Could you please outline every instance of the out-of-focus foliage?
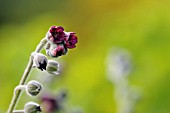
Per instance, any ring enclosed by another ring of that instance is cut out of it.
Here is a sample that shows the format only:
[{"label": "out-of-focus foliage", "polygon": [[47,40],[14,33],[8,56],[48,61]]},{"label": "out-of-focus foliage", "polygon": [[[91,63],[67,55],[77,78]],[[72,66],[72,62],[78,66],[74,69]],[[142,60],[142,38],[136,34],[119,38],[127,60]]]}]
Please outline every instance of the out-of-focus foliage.
[{"label": "out-of-focus foliage", "polygon": [[[11,100],[14,87],[18,84],[27,63],[29,56],[41,39],[46,33],[50,26],[55,25],[60,25],[64,27],[66,31],[75,31],[79,39],[76,49],[70,50],[68,54],[58,59],[64,61],[64,63],[61,76],[56,79],[51,88],[55,89],[60,86],[68,89],[69,93],[69,102],[73,105],[78,105],[82,107],[86,113],[114,113],[116,106],[113,98],[114,86],[106,78],[106,69],[105,62],[108,51],[111,47],[116,46],[127,48],[133,57],[134,68],[131,76],[130,77],[130,83],[141,88],[142,92],[142,98],[135,109],[135,113],[169,113],[170,109],[170,92],[169,88],[170,84],[170,55],[169,51],[170,45],[170,13],[169,0],[137,0],[87,0],[83,1],[79,0],[33,0],[35,1],[27,0],[1,0],[0,3],[0,56],[1,60],[0,71],[0,108],[2,111],[6,111]],[[17,108],[23,108],[23,103],[28,102],[23,98],[26,97],[24,93]],[[35,73],[31,73],[31,77],[35,77]],[[40,74],[39,77],[43,77]],[[32,98],[28,98],[30,101]]]}]

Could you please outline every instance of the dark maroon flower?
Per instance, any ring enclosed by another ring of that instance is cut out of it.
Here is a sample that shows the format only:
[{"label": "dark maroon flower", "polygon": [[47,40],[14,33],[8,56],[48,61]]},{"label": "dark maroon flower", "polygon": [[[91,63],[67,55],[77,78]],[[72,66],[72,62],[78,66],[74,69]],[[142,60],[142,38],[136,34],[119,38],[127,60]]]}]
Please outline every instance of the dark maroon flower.
[{"label": "dark maroon flower", "polygon": [[52,26],[49,31],[51,34],[51,36],[49,38],[50,42],[51,40],[52,42],[57,44],[58,43],[62,43],[60,42],[64,41],[65,36],[64,29],[64,28],[60,26],[56,27],[58,26]]},{"label": "dark maroon flower", "polygon": [[51,50],[51,53],[53,57],[57,57],[60,56],[65,55],[67,51],[67,47],[66,49],[63,44],[59,44],[61,45],[57,45],[55,49]]},{"label": "dark maroon flower", "polygon": [[43,95],[45,96],[41,97],[42,104],[46,113],[51,113],[55,112],[55,111],[60,109],[60,106],[57,100],[55,100],[57,99],[51,96],[45,95],[47,96]]},{"label": "dark maroon flower", "polygon": [[75,33],[70,33],[68,39],[66,41],[66,47],[69,49],[75,48],[77,46],[75,45],[78,41],[77,36],[75,36]]},{"label": "dark maroon flower", "polygon": [[67,95],[66,92],[67,94],[67,92],[63,90],[64,91],[60,91],[56,96],[56,94],[54,95],[50,93],[44,93],[40,98],[41,103],[43,108],[45,109],[43,109],[44,111],[42,112],[49,113],[54,113],[61,110],[62,108],[63,110],[63,103]]}]

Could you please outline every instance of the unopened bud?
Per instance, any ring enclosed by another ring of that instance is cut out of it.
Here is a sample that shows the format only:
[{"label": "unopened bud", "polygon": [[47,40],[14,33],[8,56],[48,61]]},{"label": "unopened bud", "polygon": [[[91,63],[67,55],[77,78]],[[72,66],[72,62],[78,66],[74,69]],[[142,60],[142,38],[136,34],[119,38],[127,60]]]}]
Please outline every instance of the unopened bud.
[{"label": "unopened bud", "polygon": [[60,74],[58,72],[59,67],[59,63],[57,61],[53,60],[49,60],[48,62],[46,71],[51,74],[56,75]]},{"label": "unopened bud", "polygon": [[44,55],[40,53],[33,53],[33,66],[39,68],[41,71],[46,70],[47,63],[48,61],[45,55]]},{"label": "unopened bud", "polygon": [[64,45],[65,44],[60,43],[62,44],[48,44],[47,48],[46,49],[46,53],[48,56],[57,58],[58,57],[66,54],[68,50]]},{"label": "unopened bud", "polygon": [[34,102],[29,102],[25,104],[24,109],[24,113],[40,113],[42,111],[40,105]]},{"label": "unopened bud", "polygon": [[39,93],[42,89],[42,85],[38,82],[34,80],[33,80],[29,82],[28,82],[26,86],[26,92],[31,96],[35,96],[39,94]]}]

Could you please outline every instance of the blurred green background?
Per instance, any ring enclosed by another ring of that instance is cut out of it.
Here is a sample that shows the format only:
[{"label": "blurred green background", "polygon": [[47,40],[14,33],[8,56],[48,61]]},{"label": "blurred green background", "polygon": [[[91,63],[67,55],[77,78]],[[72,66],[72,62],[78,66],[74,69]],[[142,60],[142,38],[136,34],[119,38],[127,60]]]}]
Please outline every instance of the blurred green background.
[{"label": "blurred green background", "polygon": [[[6,111],[11,100],[14,87],[18,84],[22,74],[27,64],[30,53],[34,50],[36,46],[46,33],[50,26],[55,25],[59,25],[64,27],[66,31],[73,31],[77,34],[79,41],[76,48],[69,51],[67,55],[55,60],[60,60],[64,63],[61,75],[57,77],[51,88],[55,89],[60,86],[67,88],[69,92],[69,97],[68,102],[73,105],[81,106],[85,113],[115,113],[116,109],[114,98],[113,100],[114,86],[106,79],[106,69],[105,62],[108,51],[111,47],[116,46],[127,48],[133,57],[134,68],[129,79],[130,80],[130,84],[138,86],[142,91],[142,98],[135,108],[135,113],[170,113],[170,55],[169,51],[170,47],[170,0],[84,0],[33,0],[1,0],[0,3],[0,56],[1,60],[0,71],[0,110]],[[18,108],[23,108],[24,96],[22,96],[21,101],[18,106]],[[30,75],[32,76],[40,71],[37,71]],[[29,100],[34,100],[30,98]]]}]

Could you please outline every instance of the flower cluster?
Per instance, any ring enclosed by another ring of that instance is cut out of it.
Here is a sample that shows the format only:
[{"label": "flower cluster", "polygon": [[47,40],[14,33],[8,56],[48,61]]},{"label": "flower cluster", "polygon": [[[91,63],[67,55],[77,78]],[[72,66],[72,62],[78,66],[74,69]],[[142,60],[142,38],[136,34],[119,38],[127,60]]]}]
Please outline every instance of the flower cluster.
[{"label": "flower cluster", "polygon": [[[22,93],[17,90],[25,90],[29,96],[37,96],[42,90],[43,86],[38,82],[34,80],[30,81],[26,84],[26,80],[32,68],[37,68],[41,70],[41,71],[45,71],[53,75],[58,75],[59,65],[57,61],[53,60],[47,59],[46,55],[40,53],[44,46],[45,46],[46,54],[51,57],[57,58],[58,57],[66,54],[68,50],[68,49],[72,49],[76,47],[76,43],[78,42],[77,37],[74,32],[65,32],[63,27],[59,26],[52,26],[48,31],[45,38],[43,38],[37,46],[35,51],[31,54],[29,63],[25,70],[25,71],[19,85],[17,86],[16,87],[14,91],[15,95],[14,95],[10,105],[7,113],[11,113],[13,112],[17,101],[19,96]],[[47,113],[53,113],[53,111],[61,109],[60,106],[62,106],[58,103],[62,103],[61,102],[65,96],[65,93],[58,95],[61,97],[57,97],[57,99],[49,97],[43,97],[42,100],[43,104],[47,107],[46,108]],[[32,102],[27,102],[29,103],[26,103],[23,111],[25,112],[23,113],[38,113],[42,111],[40,105],[36,103]],[[17,110],[14,112],[18,112]]]},{"label": "flower cluster", "polygon": [[47,38],[48,42],[46,46],[46,52],[48,56],[53,57],[58,57],[66,54],[67,53],[68,49],[72,49],[76,47],[76,44],[78,41],[77,37],[74,32],[65,32],[63,27],[59,26],[52,26],[47,33]]}]

